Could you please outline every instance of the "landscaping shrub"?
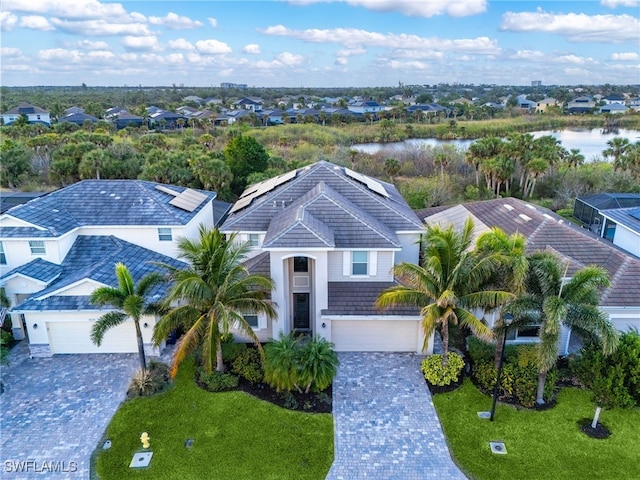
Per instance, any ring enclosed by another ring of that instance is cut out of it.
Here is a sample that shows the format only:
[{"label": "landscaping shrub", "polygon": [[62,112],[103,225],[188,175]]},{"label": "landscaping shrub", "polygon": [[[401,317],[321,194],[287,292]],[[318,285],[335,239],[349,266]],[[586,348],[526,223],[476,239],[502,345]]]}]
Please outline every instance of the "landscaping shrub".
[{"label": "landscaping shrub", "polygon": [[259,353],[256,349],[250,348],[252,349],[245,348],[236,358],[233,362],[232,369],[233,373],[241,376],[251,383],[261,383],[264,377],[264,372],[261,365],[261,361]]},{"label": "landscaping shrub", "polygon": [[422,361],[421,366],[421,370],[425,378],[431,385],[440,386],[447,386],[458,381],[465,364],[464,359],[458,354],[454,352],[448,352],[448,366],[442,366],[442,355],[438,354],[429,356]]},{"label": "landscaping shrub", "polygon": [[200,368],[198,371],[198,384],[207,391],[213,392],[217,392],[231,390],[237,388],[239,380],[237,376],[231,374],[214,371],[208,375],[204,369]]},{"label": "landscaping shrub", "polygon": [[128,388],[127,395],[128,398],[142,397],[151,396],[163,390],[169,384],[169,367],[163,363],[155,361],[151,361],[146,369],[138,369],[134,374]]},{"label": "landscaping shrub", "polygon": [[339,363],[338,357],[333,349],[333,344],[321,337],[317,337],[308,340],[300,350],[298,356],[299,366],[299,370],[298,374],[301,384],[305,386],[304,390],[307,394],[310,390],[317,391],[321,391],[327,388],[331,383],[336,374]]},{"label": "landscaping shrub", "polygon": [[265,359],[264,366],[264,381],[279,392],[289,392],[295,389],[299,390],[297,373],[297,355],[298,341],[293,334],[285,335],[281,334],[279,340],[273,340],[267,343],[264,348]]},{"label": "landscaping shrub", "polygon": [[247,344],[243,343],[231,342],[232,343],[226,342],[228,343],[222,343],[222,351],[223,361],[225,364],[230,365],[235,361],[238,356],[247,349]]}]

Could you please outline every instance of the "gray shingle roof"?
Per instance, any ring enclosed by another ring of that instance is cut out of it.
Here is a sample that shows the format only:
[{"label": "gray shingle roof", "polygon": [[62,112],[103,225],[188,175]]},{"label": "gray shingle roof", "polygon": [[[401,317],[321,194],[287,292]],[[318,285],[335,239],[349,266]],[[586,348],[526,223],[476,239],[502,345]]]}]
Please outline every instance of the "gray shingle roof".
[{"label": "gray shingle roof", "polygon": [[[366,242],[370,241],[372,246],[395,246],[397,242],[394,231],[420,231],[423,225],[393,185],[379,181],[389,195],[385,197],[376,193],[363,184],[347,175],[344,168],[325,161],[321,161],[298,170],[296,177],[253,200],[249,206],[230,215],[221,227],[222,231],[268,231],[272,221],[287,208],[305,206],[316,219],[330,227],[334,233],[336,246],[367,246]],[[323,192],[315,189],[322,183]],[[278,217],[278,221],[283,221],[283,217]]]},{"label": "gray shingle roof", "polygon": [[[517,232],[522,233],[527,239],[527,250],[531,252],[543,250],[558,252],[565,259],[571,259],[570,274],[585,265],[599,265],[606,269],[613,285],[603,293],[600,305],[610,307],[640,307],[640,259],[621,250],[585,229],[576,226],[551,211],[513,198],[464,203],[463,207],[488,227],[497,226],[509,234]],[[423,218],[430,218],[429,208],[421,211]],[[437,213],[442,213],[440,208]]]},{"label": "gray shingle roof", "polygon": [[[112,236],[79,236],[71,248],[61,265],[59,277],[45,289],[38,292],[14,309],[47,310],[53,304],[58,305],[62,300],[57,301],[51,300],[43,301],[47,297],[63,288],[87,279],[114,287],[118,286],[115,270],[115,262],[122,262],[127,266],[135,282],[139,281],[148,274],[155,271],[164,272],[166,271],[155,263],[165,263],[181,269],[187,264],[172,258],[130,243]],[[168,285],[160,285],[148,294],[152,297],[164,294]],[[74,310],[87,308],[87,304],[83,301],[70,308]]]},{"label": "gray shingle roof", "polygon": [[[82,226],[101,225],[185,225],[217,196],[214,192],[198,190],[207,197],[192,213],[169,204],[175,197],[170,194],[156,189],[159,183],[137,180],[85,180],[42,196],[11,209],[4,213],[39,227],[40,229],[25,227],[0,227],[0,237],[14,238],[19,237],[55,237]],[[187,189],[185,187],[164,186],[179,193]]]},{"label": "gray shingle roof", "polygon": [[385,309],[377,309],[375,305],[376,300],[383,291],[398,284],[391,282],[328,282],[328,308],[321,311],[322,315],[377,315],[381,316],[392,315],[396,316],[400,315],[415,316],[419,316],[420,309],[408,306],[396,306]]},{"label": "gray shingle roof", "polygon": [[62,266],[47,261],[41,258],[37,258],[8,272],[0,278],[3,279],[7,279],[17,274],[32,278],[34,279],[48,284],[56,278],[62,273]]},{"label": "gray shingle roof", "polygon": [[604,216],[610,218],[618,224],[622,225],[639,234],[640,234],[640,207],[632,207],[630,208],[625,208],[602,210],[599,212]]}]

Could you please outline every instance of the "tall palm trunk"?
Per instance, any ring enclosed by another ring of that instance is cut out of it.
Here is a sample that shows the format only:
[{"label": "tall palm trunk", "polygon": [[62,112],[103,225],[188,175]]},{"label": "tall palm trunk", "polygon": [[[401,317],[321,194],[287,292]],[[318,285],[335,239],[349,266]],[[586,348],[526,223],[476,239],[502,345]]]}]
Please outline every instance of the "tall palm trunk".
[{"label": "tall palm trunk", "polygon": [[221,339],[220,335],[217,335],[216,342],[216,371],[219,372],[224,372],[225,368],[223,360],[221,343]]},{"label": "tall palm trunk", "polygon": [[502,356],[503,352],[504,337],[507,333],[505,332],[501,334],[495,339],[496,345],[494,355],[494,368],[498,369],[500,364],[500,360]]},{"label": "tall palm trunk", "polygon": [[139,321],[138,319],[134,319],[138,349],[139,358],[141,367],[143,370],[146,369],[146,361],[144,349],[144,344],[142,334],[140,327]]},{"label": "tall palm trunk", "polygon": [[544,389],[546,381],[547,371],[545,370],[540,370],[538,377],[538,385],[537,389],[536,402],[539,406],[545,404],[543,396],[544,394]]},{"label": "tall palm trunk", "polygon": [[444,320],[446,321],[442,322],[441,330],[443,346],[442,359],[442,364],[445,368],[448,364],[448,353],[449,337],[448,324],[448,320]]}]

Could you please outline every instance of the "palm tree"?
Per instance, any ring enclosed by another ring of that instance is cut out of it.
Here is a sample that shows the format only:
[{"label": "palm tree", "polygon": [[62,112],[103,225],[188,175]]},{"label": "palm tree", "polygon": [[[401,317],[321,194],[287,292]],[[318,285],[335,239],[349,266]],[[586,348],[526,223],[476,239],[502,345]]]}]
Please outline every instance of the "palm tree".
[{"label": "palm tree", "polygon": [[207,373],[224,371],[220,338],[233,326],[253,341],[262,354],[259,340],[243,314],[265,314],[269,319],[276,316],[275,309],[265,295],[275,287],[273,281],[265,276],[249,273],[243,263],[249,250],[248,244],[237,244],[235,234],[227,238],[217,229],[211,229],[201,226],[198,240],[194,241],[186,238],[181,238],[178,243],[179,257],[188,261],[189,267],[181,270],[165,264],[174,283],[165,300],[170,309],[156,325],[153,335],[154,343],[159,344],[173,331],[180,328],[186,331],[175,351],[170,374],[175,377],[179,365],[186,356],[201,346],[203,365]]},{"label": "palm tree", "polygon": [[449,323],[456,324],[467,327],[480,338],[491,340],[493,336],[491,331],[471,310],[478,308],[494,308],[505,303],[513,297],[509,292],[483,289],[484,285],[500,263],[499,255],[492,254],[481,256],[471,250],[474,225],[472,219],[467,219],[461,232],[455,231],[452,225],[445,229],[437,225],[427,227],[424,238],[422,266],[406,262],[395,265],[392,270],[400,285],[388,289],[379,296],[376,303],[378,307],[383,308],[401,304],[421,307],[422,325],[425,334],[424,347],[435,328],[439,325],[442,336],[443,346],[442,362],[445,367],[448,363]]},{"label": "palm tree", "polygon": [[[502,256],[502,264],[495,271],[493,276],[489,282],[494,288],[507,291],[517,296],[523,294],[525,289],[525,280],[529,266],[526,251],[526,239],[522,234],[516,233],[509,235],[498,227],[494,227],[480,235],[476,243],[476,249],[480,255],[498,254]],[[496,338],[494,363],[497,370],[502,353],[503,338],[506,333],[502,312],[494,327],[494,334]]]},{"label": "palm tree", "polygon": [[558,344],[562,323],[593,340],[601,342],[604,354],[612,353],[616,349],[618,338],[616,331],[605,313],[599,310],[600,289],[610,285],[606,271],[599,266],[587,266],[577,271],[570,280],[565,282],[568,268],[563,269],[557,257],[548,252],[540,252],[529,256],[529,271],[525,282],[526,292],[508,305],[508,312],[514,315],[514,325],[539,325],[539,341],[537,345],[538,387],[536,403],[544,404],[543,394],[547,373],[556,363],[558,355]]},{"label": "palm tree", "polygon": [[118,281],[118,287],[105,286],[97,288],[90,296],[91,303],[101,306],[110,305],[118,309],[107,313],[98,318],[92,327],[91,340],[95,345],[100,346],[107,331],[123,323],[129,318],[133,319],[135,326],[139,358],[142,370],[146,369],[146,363],[143,340],[140,325],[140,319],[143,315],[156,312],[154,306],[147,302],[147,297],[154,287],[165,280],[158,272],[146,275],[136,286],[132,276],[125,264],[118,262],[115,266],[115,274]]},{"label": "palm tree", "polygon": [[621,168],[620,158],[627,152],[631,145],[630,141],[626,138],[622,137],[616,137],[606,142],[607,143],[608,148],[603,151],[603,155],[606,157],[613,157],[614,161],[614,167],[616,170]]}]

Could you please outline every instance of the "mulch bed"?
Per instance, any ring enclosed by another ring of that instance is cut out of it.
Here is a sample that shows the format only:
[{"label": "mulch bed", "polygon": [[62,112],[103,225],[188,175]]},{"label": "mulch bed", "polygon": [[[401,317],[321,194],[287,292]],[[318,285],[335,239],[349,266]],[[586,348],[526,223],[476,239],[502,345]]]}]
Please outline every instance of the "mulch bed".
[{"label": "mulch bed", "polygon": [[330,386],[322,392],[310,392],[309,394],[294,392],[289,393],[283,392],[277,392],[267,384],[261,383],[251,383],[240,377],[238,390],[248,393],[260,399],[291,410],[303,411],[309,413],[332,413],[332,386]]},{"label": "mulch bed", "polygon": [[582,432],[592,438],[597,439],[606,439],[611,435],[611,431],[602,423],[598,422],[596,428],[591,428],[592,419],[584,418],[577,422]]},{"label": "mulch bed", "polygon": [[462,376],[456,382],[452,382],[451,384],[443,386],[434,385],[429,382],[425,379],[425,383],[426,383],[429,389],[432,394],[437,394],[450,392],[455,390],[460,387],[463,383],[464,379],[464,375],[460,375]]}]

